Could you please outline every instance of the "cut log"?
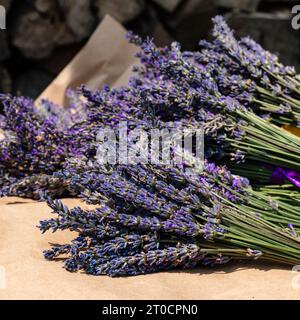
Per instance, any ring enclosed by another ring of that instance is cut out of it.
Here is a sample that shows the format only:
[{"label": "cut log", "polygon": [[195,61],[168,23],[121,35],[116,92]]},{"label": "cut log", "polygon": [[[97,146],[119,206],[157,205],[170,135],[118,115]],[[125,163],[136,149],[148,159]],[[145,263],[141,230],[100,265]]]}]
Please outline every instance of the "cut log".
[{"label": "cut log", "polygon": [[124,0],[95,0],[95,5],[98,10],[98,15],[101,20],[106,14],[112,15],[116,20],[122,23],[128,22],[136,17],[144,10],[145,6],[145,0],[126,0],[126,5]]},{"label": "cut log", "polygon": [[162,8],[167,11],[169,12],[173,12],[178,6],[180,4],[181,0],[152,0],[156,3]]},{"label": "cut log", "polygon": [[10,93],[12,88],[10,87],[12,86],[10,74],[9,73],[5,67],[0,65],[0,92],[3,93]]},{"label": "cut log", "polygon": [[66,25],[71,31],[74,35],[77,41],[80,41],[88,37],[91,33],[95,25],[95,19],[92,13],[91,8],[91,0],[79,0],[75,1],[71,0],[57,0],[64,14],[65,20]]}]

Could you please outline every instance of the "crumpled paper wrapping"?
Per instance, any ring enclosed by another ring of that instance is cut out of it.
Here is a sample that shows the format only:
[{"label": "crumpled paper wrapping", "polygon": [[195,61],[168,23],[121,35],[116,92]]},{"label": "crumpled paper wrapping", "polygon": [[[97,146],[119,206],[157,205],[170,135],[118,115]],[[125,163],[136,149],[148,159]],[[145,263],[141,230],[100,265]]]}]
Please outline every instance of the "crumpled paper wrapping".
[{"label": "crumpled paper wrapping", "polygon": [[104,83],[111,86],[119,86],[127,83],[131,73],[132,65],[139,62],[134,56],[137,48],[133,45],[128,43],[125,37],[126,31],[119,23],[109,16],[106,16],[84,47],[66,67],[62,71],[57,77],[41,95],[37,100],[44,98],[52,101],[60,105],[65,104],[65,93],[68,88],[76,88],[83,84],[87,85],[91,89],[101,88]]},{"label": "crumpled paper wrapping", "polygon": [[[42,255],[42,251],[49,248],[51,243],[65,243],[74,238],[74,234],[67,232],[47,233],[42,235],[36,226],[39,221],[50,217],[51,209],[44,203],[16,198],[2,198],[0,202],[0,299],[177,299],[300,299],[300,274],[294,273],[287,267],[272,265],[267,265],[260,262],[237,264],[231,264],[214,268],[198,268],[190,271],[182,270],[123,278],[110,278],[106,276],[95,277],[80,273],[70,273],[63,269],[61,261],[51,262],[45,260]],[[124,84],[128,81],[132,65],[137,62],[133,56],[136,48],[125,41],[125,29],[110,17],[106,17],[86,45],[45,91],[39,99],[48,98],[57,103],[65,104],[64,91],[69,87],[75,88],[83,83],[94,89],[101,87],[104,83],[117,86]],[[71,207],[79,204],[80,200],[68,199],[64,202]]]}]

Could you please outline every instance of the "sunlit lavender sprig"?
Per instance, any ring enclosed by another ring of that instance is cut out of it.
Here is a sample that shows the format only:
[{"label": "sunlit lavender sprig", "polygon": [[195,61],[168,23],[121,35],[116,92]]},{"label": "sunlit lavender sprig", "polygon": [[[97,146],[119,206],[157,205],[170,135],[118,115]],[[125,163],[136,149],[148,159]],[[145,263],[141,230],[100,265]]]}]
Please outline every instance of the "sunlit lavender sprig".
[{"label": "sunlit lavender sprig", "polygon": [[[207,257],[213,258],[213,255],[210,255],[205,249],[201,250],[197,245],[183,245],[179,247],[168,247],[164,249],[150,251],[146,253],[140,253],[132,256],[117,258],[103,264],[98,265],[95,269],[95,275],[107,274],[108,276],[136,275],[165,270],[168,270],[181,267],[185,269],[192,268],[201,263]],[[221,254],[213,260],[219,264],[228,262],[231,258],[224,256],[223,258]]]}]

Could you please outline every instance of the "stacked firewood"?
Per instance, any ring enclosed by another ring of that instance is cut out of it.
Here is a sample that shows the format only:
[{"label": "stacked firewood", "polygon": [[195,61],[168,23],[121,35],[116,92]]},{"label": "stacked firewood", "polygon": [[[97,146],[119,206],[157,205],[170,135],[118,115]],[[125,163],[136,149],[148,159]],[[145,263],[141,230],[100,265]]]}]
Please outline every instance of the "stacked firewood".
[{"label": "stacked firewood", "polygon": [[185,49],[191,50],[196,48],[198,39],[207,37],[211,26],[211,17],[218,13],[225,14],[231,26],[236,29],[239,35],[249,34],[273,52],[279,52],[283,61],[299,69],[300,63],[300,42],[299,31],[291,29],[291,7],[298,1],[286,0],[25,0],[21,1],[13,0],[0,0],[0,4],[6,8],[7,14],[7,30],[0,30],[0,92],[13,92],[36,97],[61,70],[84,44],[93,31],[106,14],[110,14],[127,28],[143,36],[150,35],[159,46],[167,45],[176,40],[180,42]]}]

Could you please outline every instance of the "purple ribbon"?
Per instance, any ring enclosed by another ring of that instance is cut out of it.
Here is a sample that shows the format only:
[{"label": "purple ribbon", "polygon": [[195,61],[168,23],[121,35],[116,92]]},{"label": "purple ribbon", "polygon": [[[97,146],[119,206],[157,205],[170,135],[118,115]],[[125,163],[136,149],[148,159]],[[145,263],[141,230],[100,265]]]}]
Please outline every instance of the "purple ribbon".
[{"label": "purple ribbon", "polygon": [[282,167],[276,167],[272,174],[271,179],[272,183],[279,184],[284,184],[284,180],[287,179],[291,182],[296,186],[300,188],[300,172],[295,171],[290,169],[280,168]]}]

